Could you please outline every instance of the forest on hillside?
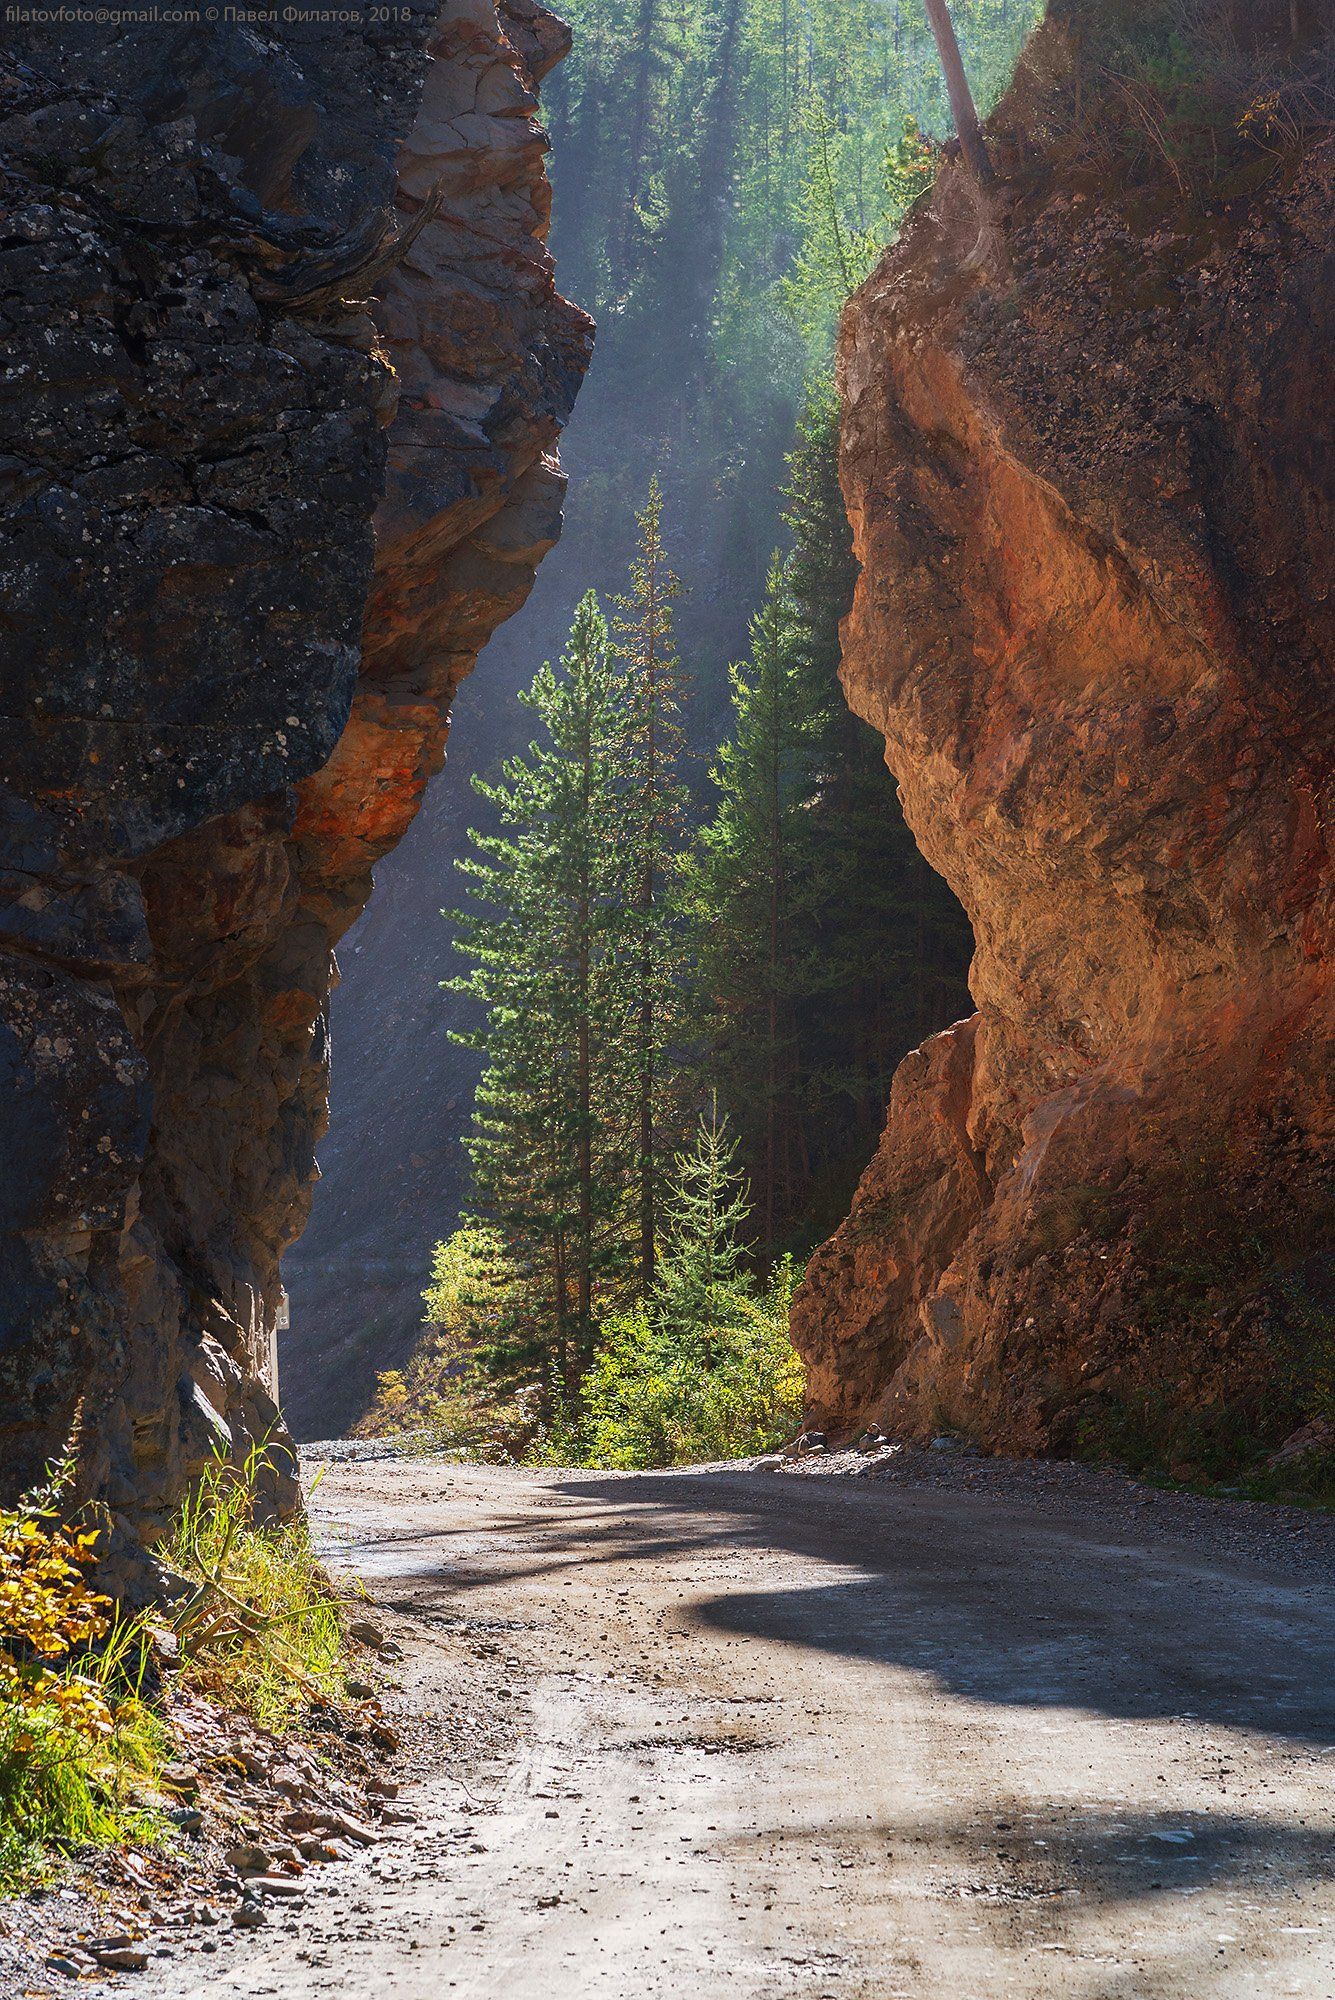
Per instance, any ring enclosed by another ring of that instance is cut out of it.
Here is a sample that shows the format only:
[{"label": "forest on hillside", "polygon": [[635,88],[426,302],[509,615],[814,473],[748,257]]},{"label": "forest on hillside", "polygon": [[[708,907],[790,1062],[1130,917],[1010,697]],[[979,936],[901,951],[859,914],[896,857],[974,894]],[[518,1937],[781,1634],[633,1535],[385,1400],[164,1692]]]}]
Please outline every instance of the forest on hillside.
[{"label": "forest on hillside", "polygon": [[[851,600],[854,562],[837,480],[832,364],[838,313],[931,178],[949,119],[937,50],[919,1],[577,0],[572,55],[544,87],[554,153],[555,243],[562,282],[598,320],[598,356],[576,428],[570,526],[555,563],[572,626],[541,635],[556,664],[525,675],[504,757],[472,779],[471,843],[457,856],[470,896],[437,873],[462,971],[441,960],[452,1039],[473,1051],[479,1082],[454,1238],[442,1211],[426,1347],[382,1378],[371,1427],[455,1408],[458,1353],[482,1355],[491,1387],[538,1397],[568,1456],[581,1421],[607,1443],[617,1425],[594,1408],[635,1348],[654,1350],[653,1377],[719,1386],[720,1318],[788,1385],[772,1417],[670,1441],[660,1409],[632,1457],[742,1448],[801,1414],[786,1330],[786,1299],[805,1253],[838,1219],[877,1137],[895,1064],[922,1036],[967,1011],[968,924],[905,828],[879,737],[850,715],[838,687],[839,623]],[[984,110],[1003,89],[1037,8],[1032,0],[966,0],[954,13],[970,79]],[[686,1316],[664,1298],[699,1258],[726,1272]]]},{"label": "forest on hillside", "polygon": [[[561,285],[594,315],[599,331],[594,369],[580,414],[572,521],[591,584],[608,590],[628,557],[650,467],[662,481],[676,560],[691,589],[684,642],[702,668],[701,737],[726,729],[726,664],[737,648],[736,604],[757,605],[781,523],[784,464],[806,394],[828,380],[839,308],[892,237],[905,207],[932,177],[929,147],[951,130],[939,61],[921,0],[573,0],[574,51],[544,85],[544,112],[553,142],[554,242]],[[1004,89],[1041,0],[962,0],[952,12],[978,106],[985,112]]]}]

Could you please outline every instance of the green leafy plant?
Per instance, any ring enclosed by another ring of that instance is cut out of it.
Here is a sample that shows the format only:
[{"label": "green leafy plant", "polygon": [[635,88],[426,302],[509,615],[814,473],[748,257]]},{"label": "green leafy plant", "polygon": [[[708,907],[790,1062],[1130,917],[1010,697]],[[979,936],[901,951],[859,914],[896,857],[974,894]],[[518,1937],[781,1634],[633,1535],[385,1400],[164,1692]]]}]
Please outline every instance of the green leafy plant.
[{"label": "green leafy plant", "polygon": [[786,1258],[759,1296],[734,1295],[716,1321],[700,1329],[701,1345],[707,1345],[712,1359],[671,1344],[643,1306],[608,1323],[597,1361],[586,1386],[586,1417],[583,1430],[585,1463],[632,1468],[726,1460],[776,1449],[800,1424],[804,1390],[804,1368],[788,1337],[788,1313],[796,1280],[795,1266]]},{"label": "green leafy plant", "polygon": [[77,1429],[63,1457],[49,1467],[45,1481],[0,1513],[0,1888],[12,1889],[36,1872],[50,1852],[155,1835],[155,1821],[138,1794],[168,1753],[166,1728],[141,1695],[148,1639],[142,1620],[121,1617],[87,1580],[100,1530],[78,1526],[68,1518],[76,1465]]}]

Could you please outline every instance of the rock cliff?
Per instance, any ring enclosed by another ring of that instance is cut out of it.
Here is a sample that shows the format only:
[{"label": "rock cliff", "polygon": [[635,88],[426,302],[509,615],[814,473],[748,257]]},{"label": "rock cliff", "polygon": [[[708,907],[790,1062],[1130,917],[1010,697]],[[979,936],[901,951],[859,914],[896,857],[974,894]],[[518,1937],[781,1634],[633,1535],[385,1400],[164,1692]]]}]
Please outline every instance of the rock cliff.
[{"label": "rock cliff", "polygon": [[1141,1443],[1184,1467],[1225,1465],[1331,1397],[1335,1376],[1331,923],[1333,688],[1330,664],[1329,371],[1331,302],[1329,153],[1313,123],[1329,108],[1329,70],[1307,7],[1197,8],[1203,41],[1179,93],[1154,97],[1158,2],[1055,0],[991,129],[999,181],[986,199],[953,160],[845,315],[840,346],[844,484],[863,574],[845,636],[844,683],[853,708],[883,731],[916,838],[962,900],[976,931],[975,1016],[911,1053],[897,1074],[884,1139],[845,1225],[814,1259],[793,1320],[821,1419],[840,1430],[872,1417],[900,1432],[955,1426],[986,1444],[1036,1452]]},{"label": "rock cliff", "polygon": [[8,519],[0,617],[5,728],[0,775],[0,1447],[7,1484],[25,1479],[84,1407],[83,1484],[109,1503],[123,1550],[158,1534],[184,1481],[218,1443],[238,1454],[276,1429],[268,1372],[282,1251],[304,1222],[326,1106],[326,1013],[336,941],[367,899],[373,863],[403,834],[442,755],[450,695],[494,627],[521,602],[559,529],[562,483],[553,448],[588,360],[589,322],[557,295],[545,247],[549,202],[535,92],[569,35],[535,0],[438,0],[293,22],[262,12],[217,27],[30,27],[0,86],[4,366],[0,474]]}]

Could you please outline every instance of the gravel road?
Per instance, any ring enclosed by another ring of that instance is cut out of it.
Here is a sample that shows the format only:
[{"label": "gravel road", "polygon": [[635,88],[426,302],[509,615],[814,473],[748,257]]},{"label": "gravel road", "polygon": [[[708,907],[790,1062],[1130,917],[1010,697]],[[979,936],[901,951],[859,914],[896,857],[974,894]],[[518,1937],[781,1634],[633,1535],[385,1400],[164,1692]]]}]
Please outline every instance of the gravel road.
[{"label": "gravel road", "polygon": [[1289,1553],[1265,1509],[1230,1508],[1226,1547],[1165,1509],[1103,1500],[1096,1485],[837,1479],[737,1470],[628,1475],[537,1473],[406,1461],[334,1464],[315,1497],[321,1531],[339,1563],[361,1575],[405,1650],[403,1702],[457,1729],[461,1655],[472,1656],[479,1707],[510,1716],[509,1748],[461,1785],[438,1774],[415,1790],[418,1824],[309,1898],[305,1910],[213,1958],[147,1976],[162,1994],[485,2000],[640,2000],[659,1995],[811,2000],[1243,2000],[1250,1995],[1335,2000],[1335,1592],[1316,1536]]}]

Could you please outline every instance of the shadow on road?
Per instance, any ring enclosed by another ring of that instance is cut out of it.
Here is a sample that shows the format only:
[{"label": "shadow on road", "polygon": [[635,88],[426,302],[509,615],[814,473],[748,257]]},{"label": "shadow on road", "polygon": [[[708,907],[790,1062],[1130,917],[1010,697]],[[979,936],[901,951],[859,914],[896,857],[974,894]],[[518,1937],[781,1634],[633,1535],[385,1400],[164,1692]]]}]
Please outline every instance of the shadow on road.
[{"label": "shadow on road", "polygon": [[[361,1554],[380,1549],[399,1578],[429,1574],[453,1593],[592,1564],[700,1560],[689,1616],[705,1627],[921,1670],[950,1691],[997,1704],[1074,1707],[1121,1719],[1184,1717],[1324,1746],[1335,1743],[1335,1592],[1305,1583],[1287,1585],[1151,1531],[1049,1518],[1042,1505],[995,1505],[985,1496],[727,1472],[553,1477],[533,1482],[563,1504],[487,1519],[488,1560],[471,1560],[478,1524],[463,1515],[451,1529],[424,1529],[411,1519]],[[819,1568],[782,1589],[750,1587],[743,1555],[750,1547],[790,1553]],[[735,1560],[737,1588],[708,1589],[719,1580],[729,1557]]]},{"label": "shadow on road", "polygon": [[[1155,1931],[1156,1991],[1234,1994],[1238,1962],[1221,1893],[1284,1908],[1293,1946],[1318,1935],[1304,1919],[1303,1891],[1335,1879],[1328,1817],[1307,1819],[1274,1775],[1335,1741],[1335,1593],[1309,1575],[1282,1572],[1260,1533],[1251,1557],[1227,1555],[1123,1514],[977,1493],[727,1471],[627,1475],[523,1474],[523,1501],[504,1485],[421,1496],[421,1510],[406,1500],[388,1530],[355,1539],[381,1600],[433,1625],[488,1629],[507,1608],[541,1631],[563,1586],[607,1573],[605,1607],[581,1594],[578,1615],[598,1621],[586,1644],[595,1669],[615,1658],[618,1604],[628,1598],[660,1616],[669,1659],[676,1632],[744,1641],[738,1667],[766,1647],[857,1663],[829,1711],[877,1713],[877,1666],[921,1676],[925,1695],[1032,1713],[1036,1727],[1059,1740],[1090,1716],[1120,1725],[1182,1723],[1176,1737],[1129,1735],[1133,1767],[1153,1785],[1162,1755],[1163,1810],[1081,1794],[1078,1783],[1010,1790],[1004,1767],[975,1762],[976,1786],[955,1806],[853,1771],[838,1825],[771,1808],[762,1782],[752,1831],[740,1837],[766,1868],[824,1852],[877,1897],[901,1857],[930,1855],[928,1893],[993,1934],[997,1950],[1074,1951],[1055,1987],[1075,2000],[1142,2000],[1141,1972],[1100,1958],[1102,1929],[1120,1909],[1137,1926],[1158,1909],[1183,1913]],[[1192,1928],[1190,1897],[1215,1891],[1209,1940]],[[1230,1731],[1257,1739],[1264,1762],[1234,1772],[1244,1753]],[[1169,1755],[1180,1748],[1191,1765],[1188,1809]],[[695,1739],[678,1732],[655,1749],[703,1756]],[[793,1686],[823,1702],[809,1659]],[[782,1764],[786,1739],[745,1746]],[[674,1699],[693,1700],[690,1670]]]}]

